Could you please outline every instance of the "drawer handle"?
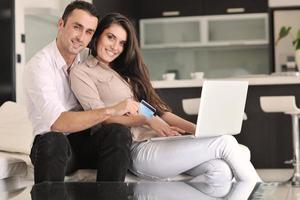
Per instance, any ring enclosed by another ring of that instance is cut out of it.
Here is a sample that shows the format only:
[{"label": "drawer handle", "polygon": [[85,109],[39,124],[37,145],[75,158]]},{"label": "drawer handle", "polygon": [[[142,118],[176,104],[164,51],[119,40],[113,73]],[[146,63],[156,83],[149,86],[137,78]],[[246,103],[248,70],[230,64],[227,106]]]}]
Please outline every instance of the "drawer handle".
[{"label": "drawer handle", "polygon": [[162,16],[179,16],[180,15],[180,11],[164,11],[163,13],[162,11]]},{"label": "drawer handle", "polygon": [[227,8],[226,12],[227,10],[227,13],[241,13],[245,12],[245,8]]}]

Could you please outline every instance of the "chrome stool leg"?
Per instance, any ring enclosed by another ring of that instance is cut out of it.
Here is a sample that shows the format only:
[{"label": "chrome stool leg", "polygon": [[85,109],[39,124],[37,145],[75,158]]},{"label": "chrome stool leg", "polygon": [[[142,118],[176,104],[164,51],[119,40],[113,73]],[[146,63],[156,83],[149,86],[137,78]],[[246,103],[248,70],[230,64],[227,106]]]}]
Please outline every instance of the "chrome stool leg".
[{"label": "chrome stool leg", "polygon": [[292,185],[296,186],[300,186],[300,153],[299,136],[299,120],[298,115],[294,114],[290,116],[292,116],[292,120],[293,138],[293,142],[294,160],[294,164],[293,162],[294,168],[294,173],[291,179],[291,181]]},{"label": "chrome stool leg", "polygon": [[293,160],[294,172],[292,177],[286,182],[284,183],[290,183],[294,186],[299,186],[300,188],[300,153],[299,126],[300,108],[297,107],[296,102],[296,97],[294,96],[264,96],[260,97],[260,104],[263,111],[266,112],[272,113],[281,112],[285,114],[290,115],[292,120],[292,128],[293,156]]}]

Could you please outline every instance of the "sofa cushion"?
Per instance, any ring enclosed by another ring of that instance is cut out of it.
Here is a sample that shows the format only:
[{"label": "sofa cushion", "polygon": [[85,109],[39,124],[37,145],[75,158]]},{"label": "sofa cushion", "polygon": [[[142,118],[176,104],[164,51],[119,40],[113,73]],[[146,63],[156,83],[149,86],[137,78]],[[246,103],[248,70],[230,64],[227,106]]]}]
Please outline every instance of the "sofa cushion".
[{"label": "sofa cushion", "polygon": [[16,152],[29,154],[30,152],[31,145],[33,138],[33,129],[31,123],[28,118],[26,107],[20,104],[13,102],[5,102],[0,108],[0,151]]},{"label": "sofa cushion", "polygon": [[11,153],[5,152],[0,152],[0,179],[4,179],[10,177],[22,176],[23,177],[27,176],[27,165],[30,163],[29,156],[26,154]]}]

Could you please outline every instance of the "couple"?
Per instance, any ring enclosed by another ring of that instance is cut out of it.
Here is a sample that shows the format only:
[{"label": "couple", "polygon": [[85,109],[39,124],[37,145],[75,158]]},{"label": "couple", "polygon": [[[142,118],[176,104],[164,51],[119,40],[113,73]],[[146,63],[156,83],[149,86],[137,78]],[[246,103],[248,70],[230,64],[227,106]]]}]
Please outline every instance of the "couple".
[{"label": "couple", "polygon": [[[225,136],[203,139],[190,139],[170,141],[147,141],[149,137],[183,134],[187,132],[195,132],[195,125],[171,113],[169,107],[159,97],[151,85],[148,71],[142,59],[133,25],[127,18],[117,13],[112,13],[105,16],[98,22],[97,12],[94,6],[84,1],[74,1],[67,6],[62,17],[58,23],[58,31],[56,39],[40,51],[28,62],[24,74],[24,84],[29,116],[33,124],[35,136],[30,156],[34,169],[35,183],[46,181],[64,181],[64,176],[82,168],[97,169],[97,181],[124,181],[125,176],[128,168],[135,174],[141,177],[160,180],[175,176],[182,173],[186,173],[196,178],[201,177],[207,182],[230,181],[234,175],[236,180],[247,181],[261,181],[250,161],[250,158],[242,153],[236,140],[231,136]],[[157,112],[153,118],[147,118],[137,113],[138,102],[144,99],[156,108]],[[85,60],[81,60],[79,53],[89,44],[91,54]],[[79,110],[82,105],[85,111]],[[77,98],[81,105],[78,106]]]}]

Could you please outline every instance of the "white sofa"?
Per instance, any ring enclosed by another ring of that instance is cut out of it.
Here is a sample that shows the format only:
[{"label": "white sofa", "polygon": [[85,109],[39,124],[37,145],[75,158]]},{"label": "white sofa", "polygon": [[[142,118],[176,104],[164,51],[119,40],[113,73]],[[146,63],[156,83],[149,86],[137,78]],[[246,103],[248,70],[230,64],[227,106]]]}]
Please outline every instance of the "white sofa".
[{"label": "white sofa", "polygon": [[[13,180],[16,188],[28,183],[33,184],[33,167],[30,160],[29,155],[33,138],[33,130],[30,122],[27,116],[26,106],[21,105],[14,102],[5,102],[0,108],[0,180]],[[96,170],[77,170],[72,176],[66,177],[66,181],[96,181]],[[136,176],[130,173],[128,173],[126,177],[126,182],[147,181]],[[190,177],[186,175],[181,175],[170,179],[170,181],[186,180]],[[0,183],[0,191],[1,189],[1,181]]]}]

